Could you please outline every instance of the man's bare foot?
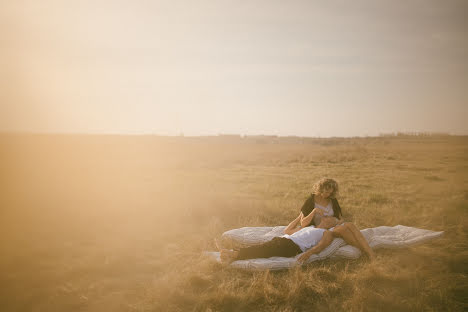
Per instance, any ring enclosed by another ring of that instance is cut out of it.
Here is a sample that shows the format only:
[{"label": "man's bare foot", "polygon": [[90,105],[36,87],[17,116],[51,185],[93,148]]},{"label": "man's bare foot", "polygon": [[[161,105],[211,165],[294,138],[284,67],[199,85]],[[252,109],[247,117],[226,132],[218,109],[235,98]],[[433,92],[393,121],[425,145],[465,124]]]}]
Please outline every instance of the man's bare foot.
[{"label": "man's bare foot", "polygon": [[229,264],[233,262],[236,258],[238,254],[238,252],[233,250],[226,249],[222,249],[221,248],[220,253],[221,262],[225,264]]},{"label": "man's bare foot", "polygon": [[229,264],[233,262],[236,258],[238,254],[238,252],[236,251],[223,248],[219,240],[218,239],[214,239],[214,240],[216,247],[220,253],[221,262],[224,263]]}]

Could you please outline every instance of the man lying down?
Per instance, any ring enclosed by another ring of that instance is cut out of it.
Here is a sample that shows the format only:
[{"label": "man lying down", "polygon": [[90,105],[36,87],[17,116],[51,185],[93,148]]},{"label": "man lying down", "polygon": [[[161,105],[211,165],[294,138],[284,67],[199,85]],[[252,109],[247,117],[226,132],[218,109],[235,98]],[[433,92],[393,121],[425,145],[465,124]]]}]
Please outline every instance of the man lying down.
[{"label": "man lying down", "polygon": [[262,244],[234,250],[226,249],[222,248],[216,239],[215,242],[217,247],[220,252],[221,262],[228,264],[237,260],[241,260],[258,258],[281,257],[293,257],[299,254],[304,253],[296,260],[300,263],[304,263],[311,255],[319,253],[332,243],[334,236],[331,230],[337,225],[342,223],[343,221],[331,216],[323,216],[320,224],[316,227],[312,226],[304,227],[300,227],[300,216],[287,226],[284,232],[285,234],[280,237],[275,237],[271,240]]}]

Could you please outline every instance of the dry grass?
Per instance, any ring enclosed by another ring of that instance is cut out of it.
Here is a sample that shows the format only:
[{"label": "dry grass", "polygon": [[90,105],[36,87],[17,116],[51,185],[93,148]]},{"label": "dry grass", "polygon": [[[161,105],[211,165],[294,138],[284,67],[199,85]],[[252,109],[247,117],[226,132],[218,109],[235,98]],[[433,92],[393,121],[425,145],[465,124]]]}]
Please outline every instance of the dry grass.
[{"label": "dry grass", "polygon": [[[0,140],[0,247],[0,306],[2,311],[285,311],[335,310],[340,311],[459,311],[467,310],[468,226],[468,137],[410,137],[316,140],[308,144],[258,144],[238,142],[217,142],[207,139],[173,138],[142,136],[51,136],[1,135]],[[297,214],[314,181],[323,176],[335,177],[341,184],[340,202],[346,219],[353,222],[360,228],[400,224],[445,231],[444,237],[426,244],[402,250],[378,250],[376,262],[370,264],[364,261],[327,260],[301,268],[277,272],[243,272],[220,266],[203,257],[202,250],[214,250],[212,238],[229,229],[244,226],[266,226],[286,224]]]}]

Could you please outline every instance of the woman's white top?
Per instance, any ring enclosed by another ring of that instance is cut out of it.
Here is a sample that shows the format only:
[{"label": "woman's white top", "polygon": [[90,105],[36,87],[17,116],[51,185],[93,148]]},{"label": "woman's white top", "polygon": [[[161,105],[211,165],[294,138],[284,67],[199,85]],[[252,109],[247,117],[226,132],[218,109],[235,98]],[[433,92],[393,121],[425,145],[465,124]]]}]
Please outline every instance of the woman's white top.
[{"label": "woman's white top", "polygon": [[297,245],[298,245],[303,252],[312,247],[318,244],[318,242],[322,239],[323,233],[327,230],[323,229],[315,228],[314,226],[310,226],[302,229],[296,232],[291,235],[286,235],[281,236],[290,239]]},{"label": "woman's white top", "polygon": [[[334,214],[333,208],[332,206],[332,202],[330,201],[328,205],[325,207],[316,203],[315,204],[314,208],[316,208],[320,209],[324,211],[324,216],[333,216]],[[319,225],[321,221],[322,217],[320,214],[316,214],[314,217],[313,222],[315,225]]]}]

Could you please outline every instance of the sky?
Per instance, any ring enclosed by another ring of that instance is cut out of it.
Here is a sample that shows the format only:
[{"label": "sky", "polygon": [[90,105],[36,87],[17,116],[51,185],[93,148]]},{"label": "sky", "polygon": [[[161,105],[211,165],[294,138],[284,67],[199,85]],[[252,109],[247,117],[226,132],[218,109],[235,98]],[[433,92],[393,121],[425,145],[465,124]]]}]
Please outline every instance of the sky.
[{"label": "sky", "polygon": [[370,136],[394,132],[439,132],[468,135],[468,19],[468,1],[399,1],[279,1],[275,0],[107,1],[100,0],[66,1],[61,0],[19,1],[0,0],[0,132],[101,133],[175,135],[259,134],[332,137]]}]

